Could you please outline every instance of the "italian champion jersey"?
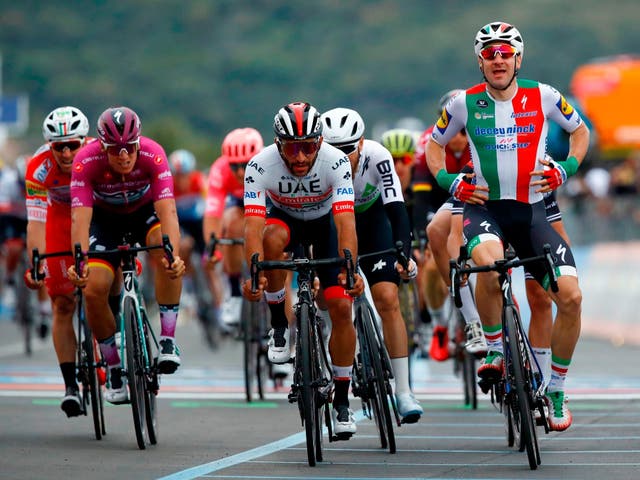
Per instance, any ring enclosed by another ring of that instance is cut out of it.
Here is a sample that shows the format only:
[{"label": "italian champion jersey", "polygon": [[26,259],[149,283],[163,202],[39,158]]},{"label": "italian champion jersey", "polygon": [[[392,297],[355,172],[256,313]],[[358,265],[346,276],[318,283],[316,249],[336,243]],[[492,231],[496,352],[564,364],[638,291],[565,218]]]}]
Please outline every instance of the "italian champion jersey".
[{"label": "italian champion jersey", "polygon": [[505,101],[496,100],[488,92],[484,83],[477,85],[454,97],[444,109],[432,132],[432,139],[441,145],[446,145],[453,135],[462,128],[466,128],[477,185],[489,186],[489,200],[510,199],[528,203],[534,203],[542,200],[542,194],[534,191],[539,187],[531,187],[531,182],[537,180],[529,175],[530,171],[543,169],[539,159],[544,159],[549,118],[571,134],[583,122],[579,114],[558,91],[548,85],[534,81],[518,79],[516,93],[512,99]]}]

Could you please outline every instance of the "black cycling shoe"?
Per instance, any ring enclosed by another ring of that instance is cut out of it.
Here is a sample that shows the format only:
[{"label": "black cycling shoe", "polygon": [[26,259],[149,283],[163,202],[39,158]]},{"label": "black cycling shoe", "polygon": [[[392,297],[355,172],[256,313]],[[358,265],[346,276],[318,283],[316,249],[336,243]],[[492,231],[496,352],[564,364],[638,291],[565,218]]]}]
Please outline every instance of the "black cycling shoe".
[{"label": "black cycling shoe", "polygon": [[75,417],[80,415],[83,413],[82,408],[82,404],[79,396],[79,392],[78,388],[68,387],[65,390],[65,395],[62,400],[61,405],[61,409],[66,413],[67,417]]}]

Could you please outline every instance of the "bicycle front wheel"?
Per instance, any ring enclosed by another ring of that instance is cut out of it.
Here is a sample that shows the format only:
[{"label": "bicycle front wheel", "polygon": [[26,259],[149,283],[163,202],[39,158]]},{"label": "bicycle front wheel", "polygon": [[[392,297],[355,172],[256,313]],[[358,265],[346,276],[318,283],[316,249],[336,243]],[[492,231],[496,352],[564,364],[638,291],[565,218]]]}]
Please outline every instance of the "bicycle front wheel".
[{"label": "bicycle front wheel", "polygon": [[85,366],[87,374],[86,380],[88,384],[90,402],[95,435],[97,440],[101,440],[103,434],[105,430],[104,426],[103,403],[101,388],[98,377],[98,362],[96,361],[95,342],[92,333],[85,322],[83,320],[82,327],[84,335],[82,342],[82,347],[84,350],[82,361],[86,362]]},{"label": "bicycle front wheel", "polygon": [[159,387],[158,376],[157,370],[150,365],[152,356],[151,343],[148,330],[149,325],[146,312],[143,308],[142,312],[144,337],[146,348],[146,361],[143,359],[145,367],[144,372],[145,381],[144,384],[145,414],[148,438],[151,445],[157,444],[158,432],[156,402],[156,398]]},{"label": "bicycle front wheel", "polygon": [[539,450],[535,428],[535,422],[531,399],[531,387],[525,370],[527,363],[526,358],[526,341],[523,337],[519,327],[518,314],[514,306],[505,311],[505,321],[507,326],[509,351],[517,401],[517,416],[515,411],[511,412],[514,420],[518,422],[521,437],[520,452],[526,449],[530,468],[535,470],[540,462]]},{"label": "bicycle front wheel", "polygon": [[144,366],[139,317],[139,313],[134,301],[130,298],[125,298],[123,313],[125,320],[125,338],[126,356],[127,362],[126,367],[129,390],[134,426],[138,446],[141,450],[146,448],[145,437],[145,423],[146,419],[145,408],[145,389]]},{"label": "bicycle front wheel", "polygon": [[[256,308],[257,304],[243,299],[242,303],[241,318],[241,322],[243,345],[243,358],[246,402],[251,402],[253,399],[253,390],[256,380],[260,382],[261,378],[257,377],[258,357],[260,353],[258,349],[260,345],[259,339],[256,335]],[[260,393],[262,389],[260,384],[258,386]]]},{"label": "bicycle front wheel", "polygon": [[367,344],[366,353],[370,356],[367,362],[371,367],[369,373],[367,371],[369,388],[371,395],[376,422],[380,435],[382,448],[385,448],[385,439],[391,454],[396,453],[396,445],[393,427],[393,420],[389,406],[392,399],[388,398],[392,394],[387,379],[388,375],[383,368],[381,359],[386,355],[385,347],[383,343],[379,342],[376,333],[374,324],[372,323],[376,321],[369,306],[362,305],[358,310],[357,314],[361,316],[360,320],[364,335],[364,340]]}]

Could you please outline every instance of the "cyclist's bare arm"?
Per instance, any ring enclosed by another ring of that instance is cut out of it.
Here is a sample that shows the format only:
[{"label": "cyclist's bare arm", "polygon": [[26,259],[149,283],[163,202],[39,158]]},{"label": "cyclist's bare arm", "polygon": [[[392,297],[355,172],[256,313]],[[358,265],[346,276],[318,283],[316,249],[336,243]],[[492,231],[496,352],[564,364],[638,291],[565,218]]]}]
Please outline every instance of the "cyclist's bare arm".
[{"label": "cyclist's bare arm", "polygon": [[173,198],[168,198],[159,200],[154,202],[154,208],[161,224],[162,233],[168,235],[170,242],[173,247],[173,251],[174,261],[170,266],[167,259],[163,257],[162,262],[165,267],[173,272],[169,277],[176,278],[183,275],[185,271],[184,261],[180,257],[179,247],[180,243],[180,232],[175,201]]},{"label": "cyclist's bare arm", "polygon": [[[93,212],[93,207],[74,207],[72,210],[71,241],[70,250],[73,251],[74,245],[79,243],[83,252],[87,252],[89,248],[89,229]],[[87,277],[89,273],[88,264],[85,262],[83,270],[79,276],[75,270],[75,266],[71,265],[68,269],[69,280],[75,285],[81,287],[85,286],[87,282]]]},{"label": "cyclist's bare arm", "polygon": [[[32,253],[34,249],[38,249],[39,252],[45,252],[46,246],[46,224],[43,222],[33,220],[29,220],[27,227],[27,235],[26,246],[30,261],[33,262]],[[31,288],[39,287],[43,285],[43,280],[37,281],[33,280],[29,274],[25,279],[30,287]],[[44,266],[42,265],[39,269],[42,275]]]},{"label": "cyclist's bare arm", "polygon": [[[222,238],[222,219],[218,217],[210,215],[205,214],[203,218],[203,235],[204,243],[208,244],[213,233],[217,239]],[[207,257],[207,267],[212,269],[222,256],[214,254]]]},{"label": "cyclist's bare arm", "polygon": [[[334,220],[336,227],[339,255],[343,255],[344,249],[348,249],[352,254],[352,258],[357,258],[357,237],[355,225],[355,214],[352,212],[343,212],[334,214]],[[348,293],[353,296],[358,296],[362,294],[364,290],[364,283],[359,274],[354,274],[354,280],[355,280],[353,289],[349,290]],[[340,281],[341,285],[346,285],[346,275],[343,271],[340,275]]]},{"label": "cyclist's bare arm", "polygon": [[[260,216],[245,216],[245,227],[244,231],[245,251],[245,257],[248,265],[251,265],[251,258],[254,253],[258,253],[260,261],[264,259],[263,242],[263,234],[265,226],[265,218]],[[257,293],[251,290],[251,279],[247,280],[243,286],[243,295],[248,299],[252,301],[258,301],[261,299],[263,290],[266,286],[266,277],[260,276],[260,287]]]}]

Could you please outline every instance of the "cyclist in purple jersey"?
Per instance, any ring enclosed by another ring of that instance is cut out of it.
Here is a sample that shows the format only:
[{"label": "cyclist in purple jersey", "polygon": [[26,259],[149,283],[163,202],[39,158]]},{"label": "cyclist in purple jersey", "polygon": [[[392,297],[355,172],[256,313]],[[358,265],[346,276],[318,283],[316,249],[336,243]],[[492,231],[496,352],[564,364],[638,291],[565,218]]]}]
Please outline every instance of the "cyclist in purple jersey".
[{"label": "cyclist in purple jersey", "polygon": [[[502,22],[492,22],[479,30],[475,38],[474,52],[485,81],[459,94],[448,103],[436,125],[427,148],[428,163],[439,184],[459,200],[465,201],[463,226],[469,254],[477,265],[488,265],[504,257],[504,248],[510,243],[521,258],[539,255],[545,242],[550,244],[555,255],[559,290],[556,294],[548,290],[548,277],[542,265],[531,265],[525,268],[547,291],[558,308],[551,336],[552,372],[545,396],[549,411],[549,425],[552,430],[563,431],[572,424],[572,416],[567,406],[564,386],[569,365],[579,337],[582,296],[579,286],[575,264],[569,245],[547,221],[543,195],[556,189],[576,172],[588,149],[589,131],[575,110],[558,91],[546,84],[516,78],[522,62],[523,41],[519,31],[512,25]],[[500,322],[502,298],[496,272],[477,274],[476,299],[489,351],[477,374],[487,381],[494,381],[502,375],[503,351]],[[470,144],[474,167],[474,174],[448,174],[444,168],[444,145],[464,126]],[[563,162],[544,159],[548,119],[555,121],[570,134],[570,147],[568,156]]]},{"label": "cyclist in purple jersey", "polygon": [[[161,244],[161,234],[167,234],[174,248],[175,260],[170,266],[160,249],[150,252],[155,266],[155,294],[159,306],[161,327],[158,366],[161,373],[173,373],[180,364],[180,352],[174,340],[185,264],[179,255],[180,235],[173,189],[173,179],[164,150],[154,141],[140,135],[140,120],[134,111],[126,107],[114,107],[104,111],[99,118],[97,128],[99,140],[84,147],[77,153],[73,163],[71,186],[72,218],[71,240],[73,244],[80,243],[83,251],[112,250],[125,240],[144,245]],[[115,340],[116,324],[114,314],[119,303],[119,256],[91,254],[78,277],[74,266],[69,268],[69,277],[73,283],[84,288],[86,317],[98,341],[102,355],[108,364],[109,386],[105,395],[107,401],[117,404],[128,402],[128,393]]]}]

